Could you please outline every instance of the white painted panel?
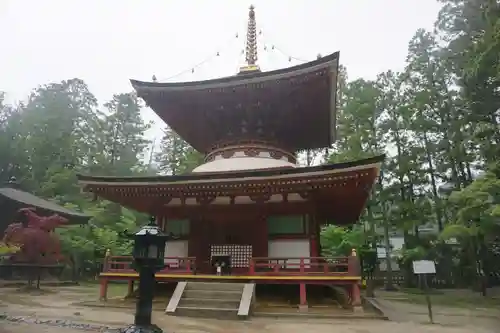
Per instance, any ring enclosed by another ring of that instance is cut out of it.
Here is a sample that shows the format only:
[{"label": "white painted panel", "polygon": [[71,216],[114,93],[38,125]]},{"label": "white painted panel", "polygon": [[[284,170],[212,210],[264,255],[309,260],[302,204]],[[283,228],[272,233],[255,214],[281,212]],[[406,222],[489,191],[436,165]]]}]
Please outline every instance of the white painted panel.
[{"label": "white painted panel", "polygon": [[[176,240],[174,241],[168,241],[166,245],[165,253],[165,257],[187,257],[188,255],[188,241],[186,240]],[[165,264],[177,264],[178,262],[177,260],[173,259],[165,259]]]},{"label": "white painted panel", "polygon": [[[294,239],[292,240],[269,240],[268,245],[268,257],[275,258],[309,258],[310,256],[310,239]],[[296,264],[300,263],[299,259],[289,260],[286,262]],[[304,261],[306,264],[310,264],[308,259]],[[299,268],[295,265],[288,268]]]}]

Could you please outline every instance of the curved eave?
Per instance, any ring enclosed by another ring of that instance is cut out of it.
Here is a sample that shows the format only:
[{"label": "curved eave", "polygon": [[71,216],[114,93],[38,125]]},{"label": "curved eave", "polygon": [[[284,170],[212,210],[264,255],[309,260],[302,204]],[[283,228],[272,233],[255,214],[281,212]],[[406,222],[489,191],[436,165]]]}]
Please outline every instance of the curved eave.
[{"label": "curved eave", "polygon": [[290,178],[319,175],[329,173],[337,173],[368,169],[375,169],[380,170],[381,165],[385,158],[385,154],[369,158],[347,162],[309,167],[305,167],[285,169],[254,170],[223,173],[214,173],[188,174],[175,176],[121,177],[97,176],[77,175],[80,185],[107,186],[133,186],[150,185],[148,186],[175,184],[192,183],[210,183],[228,181],[249,181],[273,178]]},{"label": "curved eave", "polygon": [[316,71],[327,68],[332,68],[332,70],[337,71],[339,56],[338,51],[329,55],[316,60],[295,66],[277,70],[265,72],[256,71],[238,75],[209,80],[199,81],[165,83],[140,81],[131,79],[131,84],[137,92],[159,91],[198,90],[220,88],[235,86],[253,83],[258,83],[273,80],[284,79]]},{"label": "curved eave", "polygon": [[17,206],[22,207],[34,207],[49,214],[58,214],[68,219],[70,224],[85,224],[90,220],[91,216],[75,211],[66,208],[58,205],[50,201],[45,200],[27,192],[12,188],[0,188],[0,199],[7,200],[17,203]]}]

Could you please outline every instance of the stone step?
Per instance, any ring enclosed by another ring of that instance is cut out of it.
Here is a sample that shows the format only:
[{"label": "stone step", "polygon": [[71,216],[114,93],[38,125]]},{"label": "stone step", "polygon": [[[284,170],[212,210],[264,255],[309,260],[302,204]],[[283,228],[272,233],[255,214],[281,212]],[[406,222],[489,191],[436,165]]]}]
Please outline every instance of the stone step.
[{"label": "stone step", "polygon": [[180,301],[178,306],[187,307],[205,307],[223,309],[229,309],[238,310],[240,302],[239,300],[216,299],[204,298],[206,299],[194,298],[182,298]]},{"label": "stone step", "polygon": [[183,298],[209,299],[213,299],[230,300],[228,301],[234,300],[241,301],[242,291],[231,291],[209,290],[188,290],[190,289],[184,291]]},{"label": "stone step", "polygon": [[244,287],[244,284],[240,283],[231,283],[227,282],[225,283],[209,282],[189,282],[186,287],[186,290],[207,290],[230,291],[242,291]]},{"label": "stone step", "polygon": [[233,320],[238,319],[238,311],[231,309],[225,309],[206,307],[182,306],[178,306],[175,315],[182,316],[203,318],[224,319]]}]

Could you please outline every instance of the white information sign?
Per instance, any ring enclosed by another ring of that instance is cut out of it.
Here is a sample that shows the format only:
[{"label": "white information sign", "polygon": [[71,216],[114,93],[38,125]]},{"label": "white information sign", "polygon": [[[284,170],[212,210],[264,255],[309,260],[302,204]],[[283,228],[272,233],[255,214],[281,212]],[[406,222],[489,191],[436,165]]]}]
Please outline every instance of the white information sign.
[{"label": "white information sign", "polygon": [[434,274],[436,273],[436,269],[434,261],[426,260],[420,260],[418,261],[413,261],[413,270],[415,274]]}]

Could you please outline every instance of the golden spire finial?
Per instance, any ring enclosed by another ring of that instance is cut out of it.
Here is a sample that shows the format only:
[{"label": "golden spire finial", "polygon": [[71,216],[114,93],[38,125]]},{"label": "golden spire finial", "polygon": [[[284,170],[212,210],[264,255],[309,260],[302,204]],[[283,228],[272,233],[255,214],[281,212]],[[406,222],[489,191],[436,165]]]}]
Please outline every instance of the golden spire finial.
[{"label": "golden spire finial", "polygon": [[257,57],[257,33],[254,7],[252,4],[249,9],[248,23],[247,30],[246,53],[246,59],[247,65],[256,65]]},{"label": "golden spire finial", "polygon": [[257,31],[254,7],[252,4],[249,9],[248,21],[247,30],[247,34],[245,55],[246,65],[241,68],[241,72],[245,72],[249,71],[260,70],[256,63],[258,58],[257,55]]}]

